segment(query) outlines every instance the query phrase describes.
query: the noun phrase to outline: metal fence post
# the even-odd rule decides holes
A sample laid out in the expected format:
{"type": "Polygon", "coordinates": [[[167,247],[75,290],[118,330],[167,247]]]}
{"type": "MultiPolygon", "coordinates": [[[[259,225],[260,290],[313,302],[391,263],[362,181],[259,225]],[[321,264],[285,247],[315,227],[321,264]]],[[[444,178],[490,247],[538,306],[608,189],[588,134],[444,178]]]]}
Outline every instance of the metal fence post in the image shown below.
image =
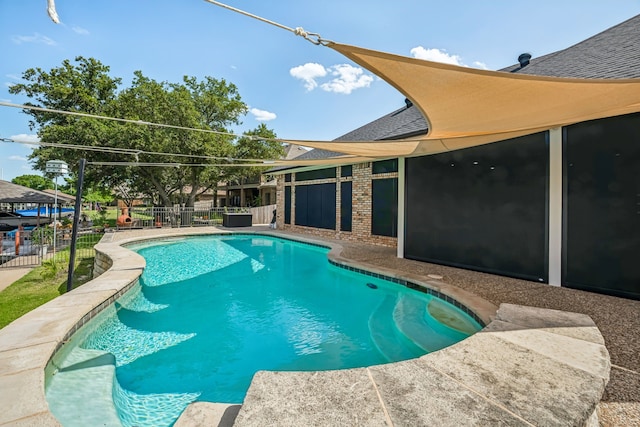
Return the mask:
{"type": "Polygon", "coordinates": [[[82,192],[86,159],[82,158],[79,163],[79,171],[73,220],[73,225],[70,249],[68,274],[66,291],[68,292],[72,290],[72,282],[75,266],[75,255],[80,215],[82,204],[82,192]]]}

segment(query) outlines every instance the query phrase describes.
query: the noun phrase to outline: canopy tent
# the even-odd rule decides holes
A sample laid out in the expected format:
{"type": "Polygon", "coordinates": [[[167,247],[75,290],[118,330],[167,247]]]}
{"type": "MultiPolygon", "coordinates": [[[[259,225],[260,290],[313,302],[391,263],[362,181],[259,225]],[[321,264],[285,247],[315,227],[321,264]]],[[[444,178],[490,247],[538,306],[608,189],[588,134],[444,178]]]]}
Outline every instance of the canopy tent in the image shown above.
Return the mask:
{"type": "Polygon", "coordinates": [[[413,102],[421,111],[429,123],[429,132],[423,137],[395,141],[357,142],[341,142],[297,141],[293,143],[315,148],[326,149],[359,156],[382,157],[424,155],[465,148],[534,133],[553,128],[594,119],[616,116],[640,111],[640,79],[579,79],[544,77],[474,69],[395,55],[329,41],[328,46],[387,81],[413,102]]]}

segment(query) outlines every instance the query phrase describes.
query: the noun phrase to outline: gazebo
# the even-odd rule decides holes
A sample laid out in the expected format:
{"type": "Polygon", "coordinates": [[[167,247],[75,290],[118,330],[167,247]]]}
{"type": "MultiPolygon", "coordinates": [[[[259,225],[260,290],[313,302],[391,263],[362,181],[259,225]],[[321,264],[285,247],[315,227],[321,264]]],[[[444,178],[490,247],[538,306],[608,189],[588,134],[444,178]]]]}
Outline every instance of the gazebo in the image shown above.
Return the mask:
{"type": "MultiPolygon", "coordinates": [[[[49,207],[48,212],[52,212],[52,208],[56,202],[56,195],[54,194],[29,188],[6,181],[0,179],[0,206],[5,205],[10,205],[10,211],[15,211],[15,204],[21,204],[38,205],[36,217],[40,217],[40,207],[45,206],[49,207]]],[[[58,193],[57,199],[58,205],[74,203],[75,199],[71,196],[65,195],[58,193]]],[[[47,218],[52,218],[50,213],[47,218]]]]}

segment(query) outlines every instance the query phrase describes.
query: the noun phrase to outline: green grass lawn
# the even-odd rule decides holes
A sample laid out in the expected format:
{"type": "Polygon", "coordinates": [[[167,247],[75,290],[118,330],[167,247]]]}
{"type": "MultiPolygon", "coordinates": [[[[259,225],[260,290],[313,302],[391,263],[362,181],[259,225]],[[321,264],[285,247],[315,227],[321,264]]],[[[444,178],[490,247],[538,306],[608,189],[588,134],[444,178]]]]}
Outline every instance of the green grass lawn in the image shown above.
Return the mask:
{"type": "Polygon", "coordinates": [[[110,208],[99,212],[95,210],[82,210],[83,214],[87,214],[87,217],[93,222],[94,226],[101,226],[105,223],[109,224],[110,227],[116,227],[116,219],[120,211],[115,208],[110,208]]]}
{"type": "MultiPolygon", "coordinates": [[[[89,219],[93,221],[94,226],[101,226],[106,223],[111,227],[115,227],[117,218],[121,215],[121,209],[114,207],[109,207],[101,212],[93,210],[84,210],[83,213],[87,215],[89,219]]],[[[137,208],[130,213],[133,219],[144,220],[152,220],[153,217],[144,213],[144,208],[137,208]]]]}
{"type": "MultiPolygon", "coordinates": [[[[30,311],[66,292],[66,287],[68,272],[69,250],[65,249],[56,255],[56,261],[48,260],[5,289],[0,294],[0,329],[30,311]]],[[[77,244],[76,260],[72,284],[73,289],[91,280],[91,274],[94,261],[95,252],[89,249],[98,241],[100,237],[86,236],[81,236],[77,244]]]]}

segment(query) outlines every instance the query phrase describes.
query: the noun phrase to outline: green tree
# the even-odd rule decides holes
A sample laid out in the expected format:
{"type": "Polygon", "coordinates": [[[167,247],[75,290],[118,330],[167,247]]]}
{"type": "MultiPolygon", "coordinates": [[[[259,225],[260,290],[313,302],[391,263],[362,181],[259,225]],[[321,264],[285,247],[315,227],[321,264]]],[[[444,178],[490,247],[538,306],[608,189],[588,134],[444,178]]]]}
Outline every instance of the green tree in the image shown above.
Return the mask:
{"type": "Polygon", "coordinates": [[[53,180],[37,175],[29,174],[15,177],[11,182],[15,184],[20,185],[40,191],[48,189],[54,189],[55,186],[53,180]]]}
{"type": "MultiPolygon", "coordinates": [[[[44,170],[46,161],[54,158],[65,160],[73,172],[77,171],[78,159],[85,157],[89,163],[84,176],[87,185],[99,188],[126,188],[128,193],[151,197],[157,203],[170,207],[174,202],[192,206],[199,193],[215,188],[220,179],[228,174],[224,169],[211,165],[225,162],[211,157],[226,158],[235,154],[237,148],[231,136],[219,133],[196,132],[184,129],[148,126],[29,110],[32,130],[36,128],[42,141],[86,147],[86,150],[73,150],[57,147],[39,147],[31,155],[37,169],[44,170]],[[99,165],[95,162],[118,162],[179,163],[188,165],[178,167],[156,166],[151,167],[99,165]],[[124,154],[118,149],[141,150],[137,155],[124,154]],[[109,147],[113,152],[91,151],[92,147],[109,147]],[[144,152],[176,153],[176,155],[156,156],[144,152]]],[[[240,118],[248,111],[234,84],[208,77],[199,82],[195,77],[185,76],[181,83],[158,82],[143,75],[141,71],[135,72],[131,87],[117,92],[122,79],[109,77],[109,68],[93,58],[76,57],[76,66],[67,60],[59,67],[47,72],[39,68],[26,70],[23,74],[24,83],[14,85],[8,90],[14,94],[25,94],[44,107],[157,123],[226,133],[229,126],[240,124],[240,118]]]]}
{"type": "MultiPolygon", "coordinates": [[[[277,136],[275,132],[267,127],[265,124],[260,124],[257,128],[244,132],[242,137],[239,138],[234,148],[234,157],[240,159],[279,159],[284,157],[285,152],[284,145],[280,142],[276,140],[277,136]]],[[[247,179],[256,177],[268,170],[271,166],[263,167],[243,167],[233,168],[232,173],[235,179],[239,179],[243,178],[247,179]]]]}
{"type": "MultiPolygon", "coordinates": [[[[159,157],[141,153],[138,158],[142,162],[158,162],[188,164],[180,167],[153,167],[137,168],[134,174],[124,180],[124,184],[129,190],[150,196],[167,206],[177,203],[192,207],[198,195],[216,187],[224,172],[221,168],[207,165],[223,162],[208,157],[226,158],[233,154],[233,136],[217,133],[195,132],[187,130],[127,125],[120,136],[125,138],[129,148],[158,152],[169,152],[177,155],[159,157]]],[[[118,99],[119,110],[122,115],[132,119],[228,133],[228,126],[240,123],[240,117],[246,113],[248,107],[242,102],[235,85],[209,77],[200,82],[192,77],[185,77],[181,84],[160,83],[146,77],[138,70],[131,88],[122,91],[118,99]]]]}
{"type": "MultiPolygon", "coordinates": [[[[234,157],[240,159],[279,159],[284,157],[285,152],[284,145],[280,142],[276,140],[277,136],[275,132],[267,127],[265,124],[260,124],[257,128],[244,132],[243,136],[239,138],[234,148],[234,157]]],[[[228,168],[227,173],[227,181],[236,182],[240,184],[260,182],[261,174],[271,168],[270,166],[260,167],[250,166],[240,167],[228,168]]],[[[249,202],[255,206],[260,205],[260,198],[255,198],[249,202]]]]}
{"type": "MultiPolygon", "coordinates": [[[[61,66],[48,71],[38,68],[25,70],[22,76],[26,83],[15,84],[9,88],[9,92],[15,94],[24,94],[34,101],[31,105],[66,111],[106,115],[111,112],[121,80],[109,76],[109,68],[96,60],[79,56],[75,58],[76,65],[68,60],[63,61],[61,66]]],[[[24,110],[31,116],[30,125],[31,130],[37,129],[38,136],[45,143],[55,143],[87,147],[104,145],[108,145],[109,129],[114,127],[113,123],[50,112],[24,110]]],[[[67,162],[72,173],[77,173],[79,159],[84,157],[89,161],[106,160],[117,161],[116,156],[90,151],[83,151],[45,146],[41,146],[33,151],[30,157],[34,162],[34,169],[44,171],[48,160],[59,159],[67,162]]],[[[92,182],[101,182],[101,171],[97,171],[93,168],[87,168],[86,182],[89,187],[92,182]]]]}

